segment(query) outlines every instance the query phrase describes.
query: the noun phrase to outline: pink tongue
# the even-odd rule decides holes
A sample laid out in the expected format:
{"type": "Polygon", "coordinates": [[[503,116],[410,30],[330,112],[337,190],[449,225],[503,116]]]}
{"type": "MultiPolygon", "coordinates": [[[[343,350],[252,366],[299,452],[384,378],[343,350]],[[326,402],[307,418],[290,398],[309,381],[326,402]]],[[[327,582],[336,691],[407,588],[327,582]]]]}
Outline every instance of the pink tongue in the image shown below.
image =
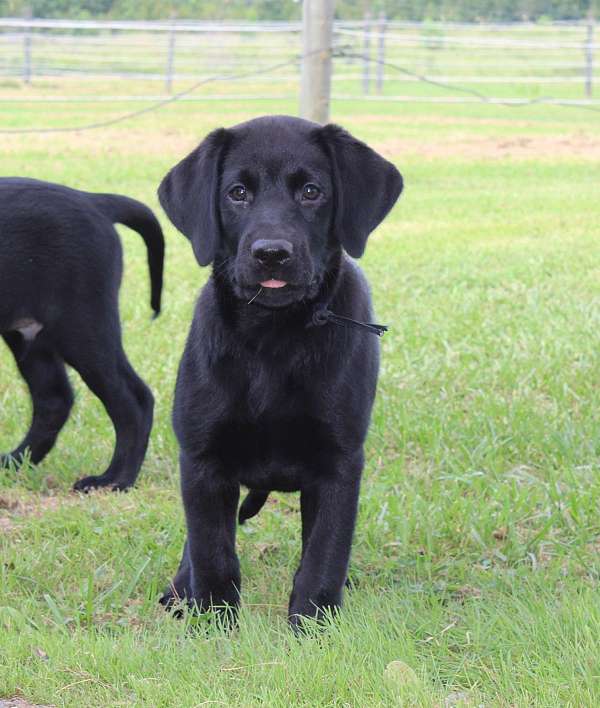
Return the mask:
{"type": "Polygon", "coordinates": [[[265,288],[281,288],[286,286],[288,284],[284,281],[272,279],[260,283],[261,286],[265,288]]]}

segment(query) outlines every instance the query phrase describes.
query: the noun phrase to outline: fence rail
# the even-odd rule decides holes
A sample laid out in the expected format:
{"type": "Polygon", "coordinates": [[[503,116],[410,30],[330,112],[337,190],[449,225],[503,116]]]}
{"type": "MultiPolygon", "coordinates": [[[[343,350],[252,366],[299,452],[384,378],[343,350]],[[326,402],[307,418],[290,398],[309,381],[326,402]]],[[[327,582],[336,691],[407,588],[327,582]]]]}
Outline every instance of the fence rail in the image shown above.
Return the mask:
{"type": "MultiPolygon", "coordinates": [[[[4,87],[0,87],[0,100],[17,100],[10,92],[10,81],[57,83],[90,82],[91,98],[114,95],[115,91],[128,91],[131,96],[147,91],[146,82],[163,82],[165,94],[175,91],[175,85],[220,73],[246,73],[237,83],[250,88],[250,73],[281,61],[288,64],[284,71],[275,71],[256,86],[256,97],[270,97],[287,85],[290,92],[299,82],[299,61],[289,62],[301,52],[301,23],[285,22],[107,21],[0,18],[0,77],[5,77],[4,87]]],[[[414,92],[414,100],[442,99],[440,84],[445,84],[450,95],[454,86],[487,86],[491,101],[535,97],[549,84],[558,99],[575,100],[593,97],[595,56],[600,47],[593,22],[543,24],[479,24],[394,22],[378,17],[359,22],[337,22],[334,27],[334,94],[407,101],[406,88],[417,83],[427,85],[426,91],[414,92]]]]}

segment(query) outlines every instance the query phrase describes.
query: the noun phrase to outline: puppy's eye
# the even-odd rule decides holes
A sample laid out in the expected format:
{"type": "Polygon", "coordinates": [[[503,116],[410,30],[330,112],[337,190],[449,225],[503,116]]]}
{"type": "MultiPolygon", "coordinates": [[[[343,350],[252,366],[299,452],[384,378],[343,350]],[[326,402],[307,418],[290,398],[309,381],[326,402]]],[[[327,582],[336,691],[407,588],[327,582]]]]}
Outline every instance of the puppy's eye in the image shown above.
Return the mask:
{"type": "Polygon", "coordinates": [[[230,198],[234,201],[240,202],[247,201],[247,192],[246,188],[242,185],[235,185],[229,192],[230,198]]]}
{"type": "Polygon", "coordinates": [[[321,193],[320,189],[314,184],[308,183],[303,187],[302,196],[302,200],[313,201],[317,199],[321,193]]]}

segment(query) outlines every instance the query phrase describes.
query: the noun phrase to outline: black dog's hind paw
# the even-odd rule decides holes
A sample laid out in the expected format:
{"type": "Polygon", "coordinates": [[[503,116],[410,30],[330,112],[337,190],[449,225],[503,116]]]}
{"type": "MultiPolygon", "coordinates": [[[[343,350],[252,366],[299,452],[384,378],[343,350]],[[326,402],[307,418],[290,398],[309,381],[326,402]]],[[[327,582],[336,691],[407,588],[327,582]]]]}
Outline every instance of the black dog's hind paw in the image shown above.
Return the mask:
{"type": "Polygon", "coordinates": [[[125,483],[117,481],[111,478],[107,478],[102,475],[100,476],[89,476],[77,481],[73,486],[74,491],[86,493],[94,489],[109,487],[112,491],[125,491],[132,487],[132,483],[125,483]]]}
{"type": "Polygon", "coordinates": [[[12,467],[17,469],[21,467],[24,462],[24,457],[20,454],[15,455],[12,453],[0,453],[0,469],[8,469],[12,467]]]}

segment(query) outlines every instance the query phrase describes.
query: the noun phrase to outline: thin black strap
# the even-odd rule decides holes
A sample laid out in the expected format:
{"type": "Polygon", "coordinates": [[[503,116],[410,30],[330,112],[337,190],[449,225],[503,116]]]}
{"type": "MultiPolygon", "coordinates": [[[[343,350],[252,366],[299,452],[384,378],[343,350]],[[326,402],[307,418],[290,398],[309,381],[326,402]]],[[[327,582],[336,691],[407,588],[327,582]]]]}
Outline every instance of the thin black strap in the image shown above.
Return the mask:
{"type": "Polygon", "coordinates": [[[337,325],[342,326],[365,330],[378,336],[382,336],[388,330],[388,326],[378,324],[361,322],[353,319],[335,314],[326,308],[315,310],[312,317],[312,323],[316,326],[321,326],[330,322],[337,325]]]}

